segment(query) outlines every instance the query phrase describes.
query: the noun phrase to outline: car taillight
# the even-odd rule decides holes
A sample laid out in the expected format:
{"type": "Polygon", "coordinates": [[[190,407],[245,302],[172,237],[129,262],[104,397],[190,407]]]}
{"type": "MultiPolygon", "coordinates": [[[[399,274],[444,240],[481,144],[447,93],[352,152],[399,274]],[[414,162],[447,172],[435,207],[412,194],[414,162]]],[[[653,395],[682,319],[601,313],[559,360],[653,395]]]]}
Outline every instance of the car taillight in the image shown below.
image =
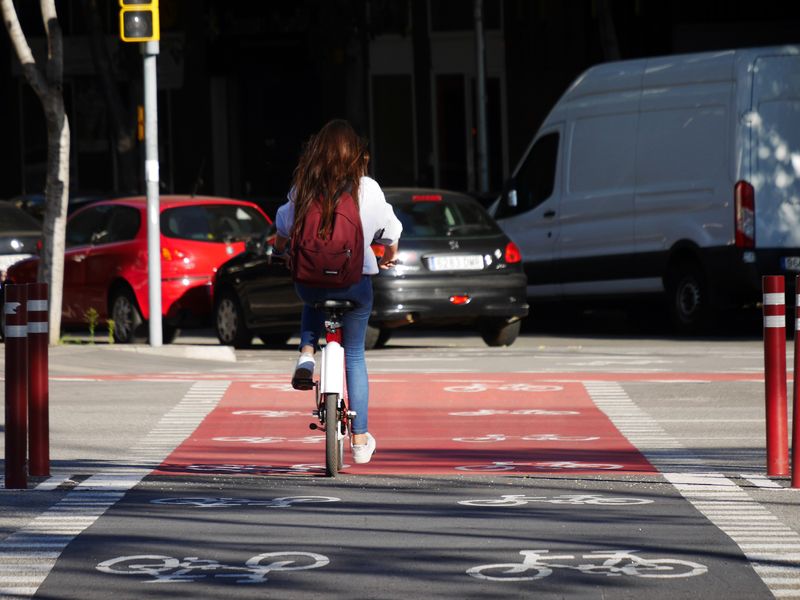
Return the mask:
{"type": "Polygon", "coordinates": [[[442,200],[442,196],[439,194],[420,194],[418,195],[412,195],[412,202],[439,202],[442,200]]]}
{"type": "Polygon", "coordinates": [[[450,296],[449,300],[452,304],[457,305],[464,305],[470,303],[471,299],[469,295],[454,295],[450,296]]]}
{"type": "Polygon", "coordinates": [[[521,254],[517,245],[513,242],[509,242],[505,249],[505,263],[517,263],[521,261],[521,254]]]}
{"type": "Polygon", "coordinates": [[[739,248],[754,248],[755,244],[755,221],[754,190],[752,185],[746,181],[738,181],[735,185],[734,191],[735,201],[735,245],[739,248]]]}
{"type": "Polygon", "coordinates": [[[188,255],[184,252],[176,248],[171,248],[167,246],[162,246],[161,253],[162,251],[162,259],[166,261],[183,261],[185,264],[187,261],[188,255]]]}
{"type": "Polygon", "coordinates": [[[373,244],[372,243],[371,248],[373,252],[377,258],[381,258],[384,256],[385,252],[386,246],[382,244],[373,244]]]}

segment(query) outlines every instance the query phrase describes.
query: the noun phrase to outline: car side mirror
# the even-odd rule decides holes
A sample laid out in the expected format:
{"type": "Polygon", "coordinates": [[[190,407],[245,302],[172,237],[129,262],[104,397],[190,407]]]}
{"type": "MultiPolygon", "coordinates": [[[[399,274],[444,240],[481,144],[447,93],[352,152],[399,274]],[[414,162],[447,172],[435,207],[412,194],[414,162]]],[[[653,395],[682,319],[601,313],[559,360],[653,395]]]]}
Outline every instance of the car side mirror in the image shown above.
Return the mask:
{"type": "Polygon", "coordinates": [[[257,234],[247,239],[245,243],[245,251],[255,255],[265,255],[267,247],[266,238],[265,234],[257,234]]]}

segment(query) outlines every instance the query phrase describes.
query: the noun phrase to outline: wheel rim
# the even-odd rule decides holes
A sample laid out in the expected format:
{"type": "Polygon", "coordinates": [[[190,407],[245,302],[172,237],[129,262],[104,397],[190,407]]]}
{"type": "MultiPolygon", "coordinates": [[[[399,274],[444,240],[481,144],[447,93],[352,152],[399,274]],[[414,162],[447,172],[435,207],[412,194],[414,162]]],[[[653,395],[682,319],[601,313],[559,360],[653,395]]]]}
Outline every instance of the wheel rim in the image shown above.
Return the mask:
{"type": "Polygon", "coordinates": [[[217,311],[217,327],[219,335],[223,342],[228,343],[233,341],[236,337],[238,326],[238,317],[237,312],[232,300],[228,298],[223,298],[220,302],[217,311]]]}
{"type": "Polygon", "coordinates": [[[701,302],[701,291],[696,281],[690,279],[682,282],[679,288],[677,299],[677,307],[680,315],[686,320],[692,319],[696,314],[701,302]]]}
{"type": "Polygon", "coordinates": [[[114,303],[112,314],[114,321],[114,329],[117,339],[121,341],[126,341],[131,339],[134,325],[134,319],[133,314],[134,308],[129,299],[125,296],[118,296],[114,303]]]}

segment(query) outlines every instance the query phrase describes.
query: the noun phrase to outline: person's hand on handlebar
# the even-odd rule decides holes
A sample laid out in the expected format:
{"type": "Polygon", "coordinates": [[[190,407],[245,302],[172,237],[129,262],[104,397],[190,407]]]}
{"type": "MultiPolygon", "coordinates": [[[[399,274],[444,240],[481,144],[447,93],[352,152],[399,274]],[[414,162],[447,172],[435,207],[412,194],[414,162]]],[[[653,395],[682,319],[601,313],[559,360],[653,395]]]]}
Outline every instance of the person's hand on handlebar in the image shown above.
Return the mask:
{"type": "Polygon", "coordinates": [[[398,243],[394,243],[394,244],[386,246],[383,256],[379,260],[379,269],[388,269],[394,267],[397,263],[397,259],[398,243]]]}

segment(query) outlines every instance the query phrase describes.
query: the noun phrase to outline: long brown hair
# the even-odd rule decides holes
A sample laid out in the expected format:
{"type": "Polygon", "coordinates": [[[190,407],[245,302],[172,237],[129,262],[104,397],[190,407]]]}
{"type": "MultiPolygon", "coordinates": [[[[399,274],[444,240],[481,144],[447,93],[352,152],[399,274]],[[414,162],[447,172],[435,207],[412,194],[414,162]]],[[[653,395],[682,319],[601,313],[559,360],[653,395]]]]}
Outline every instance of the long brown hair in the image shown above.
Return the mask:
{"type": "Polygon", "coordinates": [[[293,181],[295,209],[295,215],[292,231],[292,237],[300,230],[310,207],[313,202],[320,202],[322,209],[322,220],[319,234],[323,237],[328,237],[332,228],[333,214],[336,200],[343,191],[348,190],[358,205],[359,179],[366,174],[366,165],[368,158],[365,141],[357,135],[354,129],[347,121],[337,119],[329,122],[316,134],[311,136],[305,146],[294,173],[293,181]]]}

